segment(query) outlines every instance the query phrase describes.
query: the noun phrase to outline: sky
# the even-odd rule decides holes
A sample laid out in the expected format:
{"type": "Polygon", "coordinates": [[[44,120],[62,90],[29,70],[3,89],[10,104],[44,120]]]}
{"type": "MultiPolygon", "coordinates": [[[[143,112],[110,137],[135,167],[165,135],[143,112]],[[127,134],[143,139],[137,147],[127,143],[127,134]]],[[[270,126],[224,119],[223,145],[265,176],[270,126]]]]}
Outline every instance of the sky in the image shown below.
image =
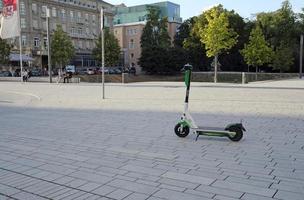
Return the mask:
{"type": "MultiPolygon", "coordinates": [[[[185,20],[193,16],[201,14],[203,10],[213,7],[215,5],[222,4],[226,9],[230,10],[234,10],[244,18],[248,18],[251,19],[254,14],[260,12],[264,12],[273,11],[279,9],[283,0],[249,0],[251,1],[245,0],[171,0],[171,2],[175,3],[180,5],[181,17],[185,20]]],[[[104,0],[114,5],[123,3],[128,6],[132,6],[144,4],[159,2],[163,0],[144,0],[146,1],[138,0],[104,0]]],[[[300,12],[302,7],[304,9],[304,0],[290,0],[291,5],[292,4],[294,12],[300,12]]]]}

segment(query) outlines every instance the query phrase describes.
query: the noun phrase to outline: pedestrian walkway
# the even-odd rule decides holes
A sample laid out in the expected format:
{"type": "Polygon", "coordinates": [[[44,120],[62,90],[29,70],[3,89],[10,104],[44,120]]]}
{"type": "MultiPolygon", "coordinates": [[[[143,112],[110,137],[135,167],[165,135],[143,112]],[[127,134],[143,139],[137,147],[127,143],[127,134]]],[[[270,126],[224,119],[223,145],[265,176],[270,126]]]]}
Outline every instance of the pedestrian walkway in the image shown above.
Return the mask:
{"type": "Polygon", "coordinates": [[[101,100],[101,86],[96,84],[65,85],[33,83],[0,83],[0,199],[56,199],[169,200],[231,200],[235,199],[248,200],[268,200],[272,199],[295,200],[304,200],[304,93],[294,88],[303,88],[303,81],[297,80],[284,81],[256,83],[245,86],[235,85],[218,85],[194,83],[190,96],[190,109],[198,123],[207,126],[223,126],[231,122],[243,121],[247,130],[242,141],[235,143],[225,138],[200,137],[196,142],[194,134],[182,139],[175,136],[173,129],[182,112],[185,89],[181,83],[151,83],[122,85],[114,84],[106,86],[106,100],[101,100]]]}

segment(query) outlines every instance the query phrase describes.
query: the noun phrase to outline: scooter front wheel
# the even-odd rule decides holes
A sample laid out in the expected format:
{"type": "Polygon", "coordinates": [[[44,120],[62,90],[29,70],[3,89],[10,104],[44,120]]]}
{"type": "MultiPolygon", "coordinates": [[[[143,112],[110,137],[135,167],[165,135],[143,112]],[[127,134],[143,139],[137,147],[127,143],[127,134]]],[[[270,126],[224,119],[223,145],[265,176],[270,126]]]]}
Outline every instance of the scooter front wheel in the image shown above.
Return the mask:
{"type": "Polygon", "coordinates": [[[243,136],[243,132],[241,128],[234,126],[230,128],[229,131],[234,132],[236,133],[234,137],[229,137],[229,139],[235,142],[237,142],[241,140],[243,136]]]}
{"type": "Polygon", "coordinates": [[[188,126],[184,126],[184,128],[181,124],[177,124],[174,129],[177,136],[183,138],[187,137],[190,131],[189,127],[188,126]]]}

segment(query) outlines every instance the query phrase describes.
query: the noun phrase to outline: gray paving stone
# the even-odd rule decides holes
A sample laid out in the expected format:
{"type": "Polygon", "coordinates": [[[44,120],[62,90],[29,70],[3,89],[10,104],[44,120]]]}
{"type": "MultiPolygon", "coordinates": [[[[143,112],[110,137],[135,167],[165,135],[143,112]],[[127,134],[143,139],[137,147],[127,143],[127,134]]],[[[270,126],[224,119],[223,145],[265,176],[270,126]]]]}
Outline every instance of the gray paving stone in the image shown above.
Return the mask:
{"type": "Polygon", "coordinates": [[[0,184],[0,194],[11,196],[11,195],[16,194],[20,192],[20,190],[4,185],[0,184]]]}
{"type": "Polygon", "coordinates": [[[258,195],[246,193],[242,196],[242,198],[240,199],[245,200],[275,200],[278,198],[272,198],[258,195]]]}
{"type": "Polygon", "coordinates": [[[277,193],[276,193],[274,197],[278,199],[289,200],[289,199],[296,200],[303,200],[304,195],[303,191],[302,193],[289,192],[280,190],[279,189],[277,193]]]}
{"type": "Polygon", "coordinates": [[[76,172],[75,172],[69,175],[72,177],[73,177],[85,180],[92,182],[101,183],[99,184],[104,184],[114,179],[111,178],[106,176],[104,176],[97,174],[92,173],[88,172],[78,171],[76,172]]]}
{"type": "Polygon", "coordinates": [[[161,198],[168,200],[186,200],[184,199],[191,200],[210,200],[209,198],[201,197],[203,196],[198,196],[190,194],[183,193],[165,189],[161,189],[160,191],[156,192],[153,196],[161,198]]]}
{"type": "Polygon", "coordinates": [[[165,173],[165,171],[163,170],[156,169],[145,167],[138,166],[132,165],[127,165],[120,168],[121,169],[133,172],[141,173],[150,175],[155,176],[159,176],[165,173]]]}
{"type": "Polygon", "coordinates": [[[196,190],[188,189],[184,192],[187,193],[199,196],[205,197],[211,199],[216,195],[208,192],[205,192],[196,190]]]}
{"type": "Polygon", "coordinates": [[[162,184],[158,186],[158,188],[162,189],[175,190],[173,191],[183,192],[187,189],[186,188],[175,186],[164,184],[162,184]]]}
{"type": "Polygon", "coordinates": [[[132,193],[132,194],[123,199],[124,200],[145,200],[149,198],[149,196],[147,195],[136,193],[132,193]]]}
{"type": "Polygon", "coordinates": [[[239,200],[236,198],[228,197],[226,196],[217,195],[213,198],[216,200],[239,200]]]}
{"type": "Polygon", "coordinates": [[[97,183],[91,182],[89,182],[79,187],[78,188],[78,189],[83,190],[89,192],[90,192],[100,187],[101,185],[97,183]]]}
{"type": "Polygon", "coordinates": [[[244,184],[228,181],[222,181],[218,180],[212,184],[212,186],[222,188],[238,191],[246,193],[256,194],[268,197],[272,197],[276,192],[276,191],[277,190],[260,187],[255,186],[251,185],[244,184]]]}
{"type": "Polygon", "coordinates": [[[104,196],[116,190],[117,188],[105,185],[100,187],[96,189],[95,188],[92,192],[91,190],[91,193],[99,195],[104,196]]]}
{"type": "Polygon", "coordinates": [[[112,192],[105,196],[107,196],[107,197],[119,200],[123,199],[133,193],[131,192],[126,190],[120,189],[118,189],[112,192]]]}
{"type": "Polygon", "coordinates": [[[158,189],[154,187],[148,185],[140,184],[133,182],[126,181],[117,179],[107,184],[107,185],[118,188],[120,188],[131,191],[143,194],[150,195],[151,195],[157,191],[158,189]]]}
{"type": "Polygon", "coordinates": [[[198,191],[199,191],[215,194],[219,194],[225,196],[237,198],[240,198],[243,194],[245,192],[242,192],[230,189],[226,189],[217,187],[202,185],[195,189],[198,191]]]}
{"type": "Polygon", "coordinates": [[[191,175],[183,174],[172,172],[167,172],[161,176],[166,178],[178,180],[189,182],[192,183],[197,183],[205,185],[209,185],[215,181],[215,179],[208,178],[204,177],[195,176],[191,175]]]}
{"type": "Polygon", "coordinates": [[[19,192],[21,193],[18,193],[14,195],[10,196],[13,198],[25,200],[45,200],[47,199],[39,196],[24,192],[19,192]]]}
{"type": "Polygon", "coordinates": [[[267,181],[269,182],[265,181],[262,181],[250,179],[246,179],[230,176],[224,181],[229,181],[245,184],[252,185],[265,188],[269,188],[272,183],[273,182],[267,181]]]}

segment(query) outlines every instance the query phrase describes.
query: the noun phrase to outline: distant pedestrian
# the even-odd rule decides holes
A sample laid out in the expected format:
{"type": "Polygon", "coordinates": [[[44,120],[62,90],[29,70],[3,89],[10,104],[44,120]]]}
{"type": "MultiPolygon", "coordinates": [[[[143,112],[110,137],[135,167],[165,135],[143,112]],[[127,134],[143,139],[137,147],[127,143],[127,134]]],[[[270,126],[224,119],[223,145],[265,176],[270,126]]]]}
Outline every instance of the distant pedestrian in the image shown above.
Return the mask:
{"type": "Polygon", "coordinates": [[[57,84],[59,84],[63,76],[63,72],[61,68],[59,68],[58,71],[57,84]]]}

